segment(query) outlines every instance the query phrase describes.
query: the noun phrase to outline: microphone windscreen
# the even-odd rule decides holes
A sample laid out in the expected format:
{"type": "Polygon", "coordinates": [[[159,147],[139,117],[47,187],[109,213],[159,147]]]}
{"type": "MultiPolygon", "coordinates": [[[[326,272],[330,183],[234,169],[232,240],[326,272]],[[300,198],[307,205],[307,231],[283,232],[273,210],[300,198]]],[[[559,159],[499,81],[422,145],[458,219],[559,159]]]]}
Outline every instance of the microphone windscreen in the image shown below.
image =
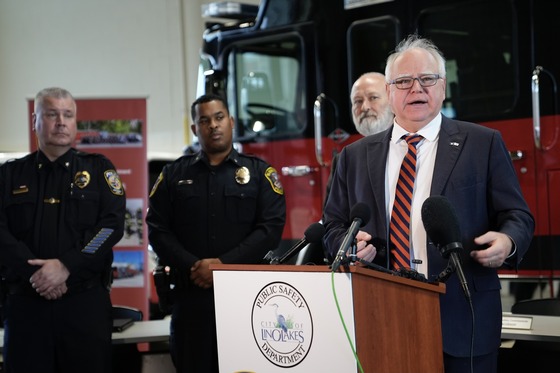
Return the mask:
{"type": "Polygon", "coordinates": [[[306,230],[304,234],[306,240],[310,243],[320,243],[325,233],[325,227],[320,223],[316,222],[316,223],[311,224],[306,230]]]}
{"type": "Polygon", "coordinates": [[[425,200],[422,206],[421,213],[423,224],[428,236],[434,244],[444,247],[450,243],[459,242],[461,241],[461,235],[458,217],[453,207],[449,201],[445,196],[431,196],[425,200]]]}
{"type": "Polygon", "coordinates": [[[350,220],[353,221],[356,219],[360,219],[361,221],[360,227],[361,227],[365,226],[368,222],[371,214],[368,205],[364,203],[357,203],[352,207],[350,215],[350,220]]]}

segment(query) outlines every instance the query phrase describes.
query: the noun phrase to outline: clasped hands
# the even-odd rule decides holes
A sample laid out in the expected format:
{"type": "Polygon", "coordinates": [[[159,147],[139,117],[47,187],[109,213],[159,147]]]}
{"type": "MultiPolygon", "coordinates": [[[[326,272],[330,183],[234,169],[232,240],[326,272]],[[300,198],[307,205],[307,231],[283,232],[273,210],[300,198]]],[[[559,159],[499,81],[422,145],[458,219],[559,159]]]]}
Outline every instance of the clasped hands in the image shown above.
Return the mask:
{"type": "Polygon", "coordinates": [[[196,285],[202,288],[207,289],[213,286],[213,277],[212,270],[209,269],[210,264],[222,264],[221,260],[217,258],[207,258],[196,261],[190,269],[190,280],[196,285]]]}
{"type": "Polygon", "coordinates": [[[31,265],[40,267],[30,278],[29,280],[33,288],[41,296],[49,300],[53,300],[58,299],[64,295],[68,290],[66,283],[66,281],[70,273],[63,263],[57,259],[32,259],[27,261],[31,265]]]}

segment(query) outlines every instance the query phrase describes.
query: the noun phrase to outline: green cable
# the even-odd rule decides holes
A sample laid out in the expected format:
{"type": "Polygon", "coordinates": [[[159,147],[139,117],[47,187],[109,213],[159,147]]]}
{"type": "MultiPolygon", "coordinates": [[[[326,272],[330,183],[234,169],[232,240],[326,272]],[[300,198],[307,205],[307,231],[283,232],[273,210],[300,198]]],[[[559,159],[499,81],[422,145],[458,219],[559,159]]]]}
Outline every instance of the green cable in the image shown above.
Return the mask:
{"type": "Polygon", "coordinates": [[[331,279],[332,289],[336,306],[339,314],[340,318],[342,324],[353,353],[359,369],[361,373],[365,373],[364,372],[352,341],[349,334],[342,314],[340,308],[336,294],[334,279],[334,276],[335,272],[331,272],[331,279]]]}

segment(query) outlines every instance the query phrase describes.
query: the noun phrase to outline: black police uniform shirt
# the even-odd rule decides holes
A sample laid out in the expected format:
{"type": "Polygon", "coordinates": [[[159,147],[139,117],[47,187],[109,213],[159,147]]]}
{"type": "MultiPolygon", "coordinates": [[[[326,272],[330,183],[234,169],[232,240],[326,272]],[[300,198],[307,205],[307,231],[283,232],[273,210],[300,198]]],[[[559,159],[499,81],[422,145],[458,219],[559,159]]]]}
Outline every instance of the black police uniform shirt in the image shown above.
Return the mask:
{"type": "Polygon", "coordinates": [[[110,271],[113,257],[112,248],[123,236],[126,199],[124,188],[113,164],[104,155],[82,152],[71,149],[52,163],[40,150],[22,158],[7,162],[0,167],[0,259],[4,276],[8,282],[27,281],[38,268],[27,264],[27,259],[38,258],[44,259],[57,258],[71,271],[66,284],[70,291],[84,282],[104,276],[110,271]]]}
{"type": "Polygon", "coordinates": [[[167,264],[179,269],[189,269],[197,260],[205,258],[218,258],[224,263],[259,263],[269,250],[275,249],[281,240],[286,214],[284,192],[276,170],[261,159],[233,151],[219,166],[211,166],[203,152],[184,156],[165,166],[152,188],[147,216],[150,243],[160,259],[167,264]]]}

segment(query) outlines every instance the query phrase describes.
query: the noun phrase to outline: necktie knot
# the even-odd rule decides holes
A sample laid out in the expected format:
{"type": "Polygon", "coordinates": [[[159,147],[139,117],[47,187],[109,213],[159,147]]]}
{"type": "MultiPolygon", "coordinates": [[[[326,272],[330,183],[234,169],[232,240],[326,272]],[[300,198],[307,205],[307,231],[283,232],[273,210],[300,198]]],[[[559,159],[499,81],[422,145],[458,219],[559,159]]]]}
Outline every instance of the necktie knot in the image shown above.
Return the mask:
{"type": "Polygon", "coordinates": [[[419,144],[418,143],[424,138],[420,135],[416,134],[411,134],[409,135],[405,135],[403,136],[404,140],[408,143],[409,147],[411,145],[415,147],[419,144]]]}

